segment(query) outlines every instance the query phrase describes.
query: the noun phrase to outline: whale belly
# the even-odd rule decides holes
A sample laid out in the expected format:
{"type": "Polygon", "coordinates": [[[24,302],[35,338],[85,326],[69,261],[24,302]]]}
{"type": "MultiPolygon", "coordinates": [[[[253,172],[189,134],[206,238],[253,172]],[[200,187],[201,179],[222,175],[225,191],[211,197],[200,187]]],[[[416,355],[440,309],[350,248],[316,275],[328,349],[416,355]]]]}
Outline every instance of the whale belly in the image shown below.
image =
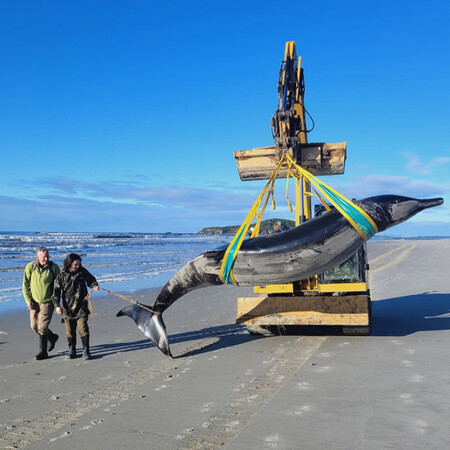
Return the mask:
{"type": "Polygon", "coordinates": [[[257,252],[239,252],[233,267],[233,272],[236,282],[240,285],[269,284],[277,284],[298,281],[320,273],[346,261],[364,241],[357,232],[349,225],[341,228],[331,235],[325,237],[319,241],[303,241],[296,244],[292,242],[282,246],[257,252]]]}

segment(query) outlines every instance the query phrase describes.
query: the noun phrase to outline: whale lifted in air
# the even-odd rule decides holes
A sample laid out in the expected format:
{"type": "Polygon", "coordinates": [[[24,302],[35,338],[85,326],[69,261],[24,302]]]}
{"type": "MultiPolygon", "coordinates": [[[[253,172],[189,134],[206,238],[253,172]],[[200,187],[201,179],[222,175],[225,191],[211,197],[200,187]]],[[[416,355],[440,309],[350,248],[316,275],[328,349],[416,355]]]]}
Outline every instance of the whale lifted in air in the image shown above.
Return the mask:
{"type": "MultiPolygon", "coordinates": [[[[363,239],[351,224],[335,209],[286,231],[272,235],[253,238],[243,241],[233,265],[233,273],[236,283],[241,286],[247,286],[288,283],[304,279],[323,272],[344,262],[363,244],[363,239]]],[[[172,277],[162,289],[153,306],[141,305],[128,306],[118,312],[117,316],[128,316],[134,320],[141,331],[166,355],[171,356],[167,334],[161,314],[179,298],[195,289],[224,283],[221,277],[221,268],[226,248],[206,252],[189,262],[172,277]]],[[[368,198],[354,202],[370,216],[377,226],[379,231],[383,231],[410,218],[422,210],[442,204],[443,198],[425,199],[424,200],[392,195],[385,195],[368,198]]]]}

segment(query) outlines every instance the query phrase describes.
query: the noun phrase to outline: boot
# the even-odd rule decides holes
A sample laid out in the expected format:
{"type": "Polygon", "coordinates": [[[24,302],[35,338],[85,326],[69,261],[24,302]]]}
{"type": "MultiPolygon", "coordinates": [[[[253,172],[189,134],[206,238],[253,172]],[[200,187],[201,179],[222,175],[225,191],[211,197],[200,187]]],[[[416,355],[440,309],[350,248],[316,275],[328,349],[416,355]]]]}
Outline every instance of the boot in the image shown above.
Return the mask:
{"type": "Polygon", "coordinates": [[[85,335],[87,336],[81,337],[81,338],[83,346],[83,358],[87,360],[91,359],[89,343],[89,335],[85,335]]]}
{"type": "Polygon", "coordinates": [[[47,336],[41,335],[39,335],[39,347],[40,351],[39,352],[35,357],[36,360],[41,360],[46,359],[48,358],[47,347],[47,336]]]}
{"type": "Polygon", "coordinates": [[[69,359],[73,359],[76,358],[76,342],[75,338],[68,338],[68,343],[69,347],[68,356],[69,359]]]}
{"type": "Polygon", "coordinates": [[[56,343],[59,338],[59,336],[51,331],[52,330],[47,330],[49,331],[48,338],[48,351],[52,351],[54,348],[56,343]]]}

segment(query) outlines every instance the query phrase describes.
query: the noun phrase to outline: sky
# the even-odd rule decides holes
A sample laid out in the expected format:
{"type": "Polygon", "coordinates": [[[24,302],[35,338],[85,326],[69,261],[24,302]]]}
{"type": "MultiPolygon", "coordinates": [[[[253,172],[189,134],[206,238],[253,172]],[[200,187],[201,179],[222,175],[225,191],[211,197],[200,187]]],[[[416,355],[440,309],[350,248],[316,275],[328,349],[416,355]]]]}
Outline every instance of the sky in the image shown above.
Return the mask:
{"type": "MultiPolygon", "coordinates": [[[[444,197],[444,205],[423,212],[383,234],[399,235],[450,236],[450,3],[446,0],[398,0],[218,1],[84,0],[73,2],[54,0],[1,0],[0,5],[0,231],[197,232],[204,227],[240,224],[266,182],[240,180],[232,151],[274,145],[269,121],[277,108],[277,77],[287,41],[296,41],[297,54],[302,56],[306,87],[305,106],[316,124],[308,136],[309,142],[348,142],[345,174],[321,178],[348,198],[363,198],[374,195],[395,194],[419,198],[444,197]]],[[[286,207],[284,179],[276,181],[276,211],[268,209],[263,218],[294,218],[286,207]]]]}

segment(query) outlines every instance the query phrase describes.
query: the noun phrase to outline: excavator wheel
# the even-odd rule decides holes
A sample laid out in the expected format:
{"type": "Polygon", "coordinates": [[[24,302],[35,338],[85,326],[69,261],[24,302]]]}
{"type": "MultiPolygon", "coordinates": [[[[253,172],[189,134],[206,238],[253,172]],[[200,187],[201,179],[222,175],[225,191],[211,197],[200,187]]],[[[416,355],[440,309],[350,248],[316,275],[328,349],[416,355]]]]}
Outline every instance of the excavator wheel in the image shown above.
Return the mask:
{"type": "Polygon", "coordinates": [[[261,325],[251,324],[246,326],[249,333],[250,334],[254,336],[261,336],[259,337],[266,336],[272,336],[278,334],[273,332],[273,326],[267,325],[261,325]]]}

